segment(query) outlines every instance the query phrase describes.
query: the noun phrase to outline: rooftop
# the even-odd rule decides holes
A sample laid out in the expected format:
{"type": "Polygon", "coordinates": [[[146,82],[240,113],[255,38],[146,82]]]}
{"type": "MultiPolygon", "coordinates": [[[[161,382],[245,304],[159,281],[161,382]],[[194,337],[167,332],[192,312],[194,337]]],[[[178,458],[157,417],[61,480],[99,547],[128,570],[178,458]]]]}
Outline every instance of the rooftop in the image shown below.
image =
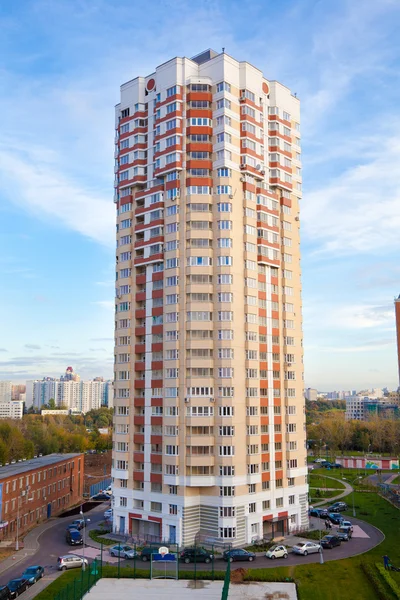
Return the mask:
{"type": "Polygon", "coordinates": [[[0,480],[16,475],[48,466],[80,456],[80,453],[67,453],[65,454],[57,453],[47,455],[22,461],[0,467],[0,480]]]}

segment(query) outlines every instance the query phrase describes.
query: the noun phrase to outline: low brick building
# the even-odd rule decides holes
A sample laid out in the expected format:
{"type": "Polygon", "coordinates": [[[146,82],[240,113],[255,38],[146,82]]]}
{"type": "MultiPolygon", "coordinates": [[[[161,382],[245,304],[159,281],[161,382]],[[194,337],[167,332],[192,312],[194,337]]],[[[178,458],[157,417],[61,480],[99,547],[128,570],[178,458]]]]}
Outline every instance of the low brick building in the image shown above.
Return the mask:
{"type": "Polygon", "coordinates": [[[35,525],[76,505],[82,500],[83,492],[84,466],[84,455],[77,453],[68,454],[52,454],[14,463],[0,467],[0,540],[16,539],[18,528],[18,538],[35,525]]]}

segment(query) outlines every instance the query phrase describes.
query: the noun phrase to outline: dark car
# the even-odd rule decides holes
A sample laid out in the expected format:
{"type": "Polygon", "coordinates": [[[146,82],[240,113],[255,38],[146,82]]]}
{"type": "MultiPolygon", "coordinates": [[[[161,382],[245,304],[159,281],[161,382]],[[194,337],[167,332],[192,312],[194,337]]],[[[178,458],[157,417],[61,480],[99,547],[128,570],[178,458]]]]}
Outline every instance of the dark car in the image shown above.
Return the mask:
{"type": "Polygon", "coordinates": [[[11,598],[15,598],[22,593],[28,588],[28,580],[26,579],[21,577],[21,578],[14,579],[8,582],[8,584],[7,584],[11,594],[11,598]]]}
{"type": "Polygon", "coordinates": [[[339,527],[336,531],[336,532],[337,537],[342,541],[346,541],[347,543],[351,537],[351,531],[347,528],[343,527],[339,527]]]}
{"type": "Polygon", "coordinates": [[[333,468],[333,464],[329,462],[324,462],[326,463],[321,463],[321,465],[323,468],[327,468],[328,469],[333,468]]]}
{"type": "Polygon", "coordinates": [[[0,586],[0,600],[10,600],[11,598],[11,594],[10,590],[7,585],[3,586],[0,586]]]}
{"type": "Polygon", "coordinates": [[[32,585],[42,578],[44,574],[44,569],[42,566],[36,565],[34,566],[28,567],[22,574],[22,578],[24,578],[28,580],[29,585],[32,585]]]}
{"type": "Polygon", "coordinates": [[[321,546],[324,548],[332,549],[333,548],[341,545],[341,540],[335,535],[325,535],[321,540],[321,546]]]}
{"type": "Polygon", "coordinates": [[[158,548],[149,546],[147,548],[147,546],[142,549],[140,556],[141,560],[145,562],[150,560],[152,554],[158,554],[158,548]]]}
{"type": "Polygon", "coordinates": [[[335,503],[329,507],[328,511],[334,513],[342,511],[346,511],[348,508],[347,504],[343,502],[337,502],[335,503]]]}
{"type": "Polygon", "coordinates": [[[256,556],[253,552],[249,552],[243,549],[232,549],[224,552],[223,555],[223,559],[230,562],[237,561],[252,561],[256,560],[256,556]]]}
{"type": "Polygon", "coordinates": [[[78,530],[74,529],[70,529],[72,530],[67,530],[66,535],[66,542],[70,545],[82,545],[83,543],[83,539],[81,534],[78,530]]]}
{"type": "Polygon", "coordinates": [[[320,512],[321,514],[322,510],[323,509],[313,508],[309,510],[309,516],[318,517],[320,517],[320,512]]]}
{"type": "Polygon", "coordinates": [[[343,518],[339,513],[333,513],[329,512],[327,516],[328,519],[334,524],[340,525],[344,519],[343,518]]]}
{"type": "Polygon", "coordinates": [[[183,562],[187,564],[191,562],[201,562],[210,563],[214,556],[203,548],[186,548],[180,553],[180,558],[183,562]]]}
{"type": "Polygon", "coordinates": [[[96,501],[108,501],[110,500],[110,496],[108,494],[101,492],[92,497],[91,500],[96,501]]]}
{"type": "Polygon", "coordinates": [[[342,465],[339,463],[335,463],[330,466],[333,468],[342,468],[342,465]]]}

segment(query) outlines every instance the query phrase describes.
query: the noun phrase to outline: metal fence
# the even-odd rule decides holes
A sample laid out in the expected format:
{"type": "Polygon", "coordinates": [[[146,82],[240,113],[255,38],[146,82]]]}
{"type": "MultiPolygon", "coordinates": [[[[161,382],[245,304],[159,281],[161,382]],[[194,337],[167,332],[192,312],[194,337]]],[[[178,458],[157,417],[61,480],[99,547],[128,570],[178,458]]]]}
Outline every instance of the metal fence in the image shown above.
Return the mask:
{"type": "Polygon", "coordinates": [[[95,559],[86,566],[74,580],[62,586],[62,577],[51,583],[60,590],[52,596],[53,600],[81,600],[101,578],[150,578],[156,576],[160,578],[166,578],[189,579],[195,582],[203,580],[224,580],[222,600],[227,600],[228,596],[231,567],[230,561],[224,562],[221,548],[212,546],[192,545],[189,554],[176,544],[168,545],[171,553],[175,554],[176,558],[171,568],[166,568],[161,562],[157,563],[157,572],[155,572],[151,554],[158,554],[159,544],[149,542],[144,545],[130,544],[134,558],[127,559],[125,554],[128,550],[125,543],[116,541],[114,546],[107,546],[102,544],[95,559]],[[121,551],[116,551],[115,546],[121,546],[121,551]],[[222,573],[226,567],[226,574],[222,573]]]}
{"type": "Polygon", "coordinates": [[[89,492],[90,497],[91,497],[99,493],[104,490],[111,484],[112,480],[111,478],[107,478],[97,483],[90,485],[89,492]]]}

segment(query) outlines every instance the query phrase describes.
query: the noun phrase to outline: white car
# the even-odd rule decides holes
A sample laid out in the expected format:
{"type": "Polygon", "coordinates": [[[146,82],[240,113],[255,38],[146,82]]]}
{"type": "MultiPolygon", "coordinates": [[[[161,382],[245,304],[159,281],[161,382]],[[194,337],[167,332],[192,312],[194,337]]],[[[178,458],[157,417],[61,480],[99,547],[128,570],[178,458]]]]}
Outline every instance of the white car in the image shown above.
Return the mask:
{"type": "Polygon", "coordinates": [[[293,546],[292,549],[293,553],[306,556],[312,553],[316,553],[320,551],[320,546],[319,544],[312,541],[307,541],[309,542],[301,542],[293,546]]]}
{"type": "Polygon", "coordinates": [[[314,463],[319,463],[326,462],[326,459],[320,458],[316,458],[314,461],[314,463]]]}
{"type": "Polygon", "coordinates": [[[266,552],[265,557],[271,559],[282,558],[286,559],[288,557],[288,553],[286,547],[283,545],[274,545],[266,552]]]}
{"type": "Polygon", "coordinates": [[[104,493],[110,496],[112,495],[112,490],[111,486],[112,485],[108,486],[108,488],[104,490],[104,493]]]}
{"type": "Polygon", "coordinates": [[[350,529],[351,532],[353,532],[353,526],[351,522],[346,520],[341,523],[341,527],[345,527],[350,529]]]}
{"type": "Polygon", "coordinates": [[[111,507],[104,512],[104,517],[106,520],[110,520],[112,518],[113,514],[113,510],[111,507]]]}

